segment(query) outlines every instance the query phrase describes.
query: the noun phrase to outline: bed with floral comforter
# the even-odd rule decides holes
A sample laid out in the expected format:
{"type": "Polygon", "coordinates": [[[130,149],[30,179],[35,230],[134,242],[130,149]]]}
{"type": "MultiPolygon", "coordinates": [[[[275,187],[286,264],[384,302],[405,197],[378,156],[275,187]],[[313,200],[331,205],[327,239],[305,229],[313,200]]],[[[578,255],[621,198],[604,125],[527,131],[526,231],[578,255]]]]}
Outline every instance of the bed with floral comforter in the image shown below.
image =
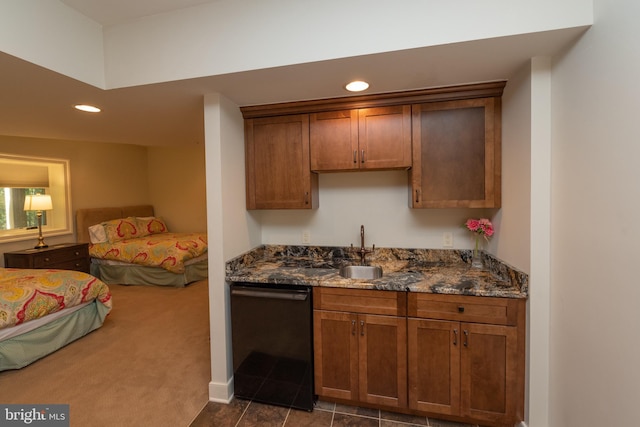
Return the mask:
{"type": "Polygon", "coordinates": [[[162,218],[154,216],[152,206],[141,206],[137,207],[88,209],[77,211],[78,241],[89,241],[89,252],[91,259],[91,273],[108,284],[172,286],[182,287],[195,281],[208,278],[208,262],[207,258],[208,246],[206,233],[175,233],[170,231],[162,218]],[[130,216],[107,219],[126,212],[130,216]]]}
{"type": "Polygon", "coordinates": [[[206,235],[202,233],[171,233],[167,232],[148,235],[144,237],[128,239],[114,242],[107,242],[90,245],[89,254],[93,258],[116,261],[152,267],[159,267],[174,273],[183,273],[185,269],[185,262],[204,255],[207,251],[207,244],[206,235]]]}
{"type": "Polygon", "coordinates": [[[0,371],[21,368],[100,327],[112,308],[111,294],[107,285],[95,277],[82,272],[63,270],[26,269],[0,268],[0,371]]]}

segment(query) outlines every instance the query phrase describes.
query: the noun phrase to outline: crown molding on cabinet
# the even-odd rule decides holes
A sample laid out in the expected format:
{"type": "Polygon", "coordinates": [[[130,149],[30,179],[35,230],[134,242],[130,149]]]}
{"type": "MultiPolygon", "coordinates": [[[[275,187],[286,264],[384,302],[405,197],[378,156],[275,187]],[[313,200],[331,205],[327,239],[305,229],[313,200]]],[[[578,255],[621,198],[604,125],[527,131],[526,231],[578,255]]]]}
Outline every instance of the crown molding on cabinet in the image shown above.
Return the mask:
{"type": "Polygon", "coordinates": [[[501,97],[507,82],[506,80],[439,87],[415,90],[385,93],[311,100],[240,107],[244,119],[328,111],[336,110],[366,108],[406,104],[433,102],[488,97],[501,97]]]}

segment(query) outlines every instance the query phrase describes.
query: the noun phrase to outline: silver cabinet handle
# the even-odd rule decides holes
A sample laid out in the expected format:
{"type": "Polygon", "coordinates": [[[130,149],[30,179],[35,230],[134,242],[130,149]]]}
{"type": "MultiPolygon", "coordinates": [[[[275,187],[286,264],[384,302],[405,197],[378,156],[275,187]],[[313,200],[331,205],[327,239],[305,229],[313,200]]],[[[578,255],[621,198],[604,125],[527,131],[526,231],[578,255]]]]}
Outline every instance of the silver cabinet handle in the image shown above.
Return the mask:
{"type": "Polygon", "coordinates": [[[355,337],[356,331],[356,321],[354,320],[351,321],[352,327],[352,335],[354,335],[355,337]]]}
{"type": "Polygon", "coordinates": [[[468,347],[468,338],[469,334],[467,330],[464,330],[463,332],[465,336],[464,339],[464,343],[462,344],[466,347],[468,347]]]}
{"type": "Polygon", "coordinates": [[[453,345],[457,345],[458,337],[458,330],[456,329],[453,330],[454,336],[453,345]]]}
{"type": "Polygon", "coordinates": [[[353,153],[353,163],[356,164],[357,162],[357,150],[354,150],[353,153]]]}
{"type": "Polygon", "coordinates": [[[364,321],[361,320],[360,323],[361,330],[361,334],[359,335],[364,336],[364,321]]]}
{"type": "Polygon", "coordinates": [[[365,151],[363,150],[361,150],[361,163],[365,163],[365,151]]]}

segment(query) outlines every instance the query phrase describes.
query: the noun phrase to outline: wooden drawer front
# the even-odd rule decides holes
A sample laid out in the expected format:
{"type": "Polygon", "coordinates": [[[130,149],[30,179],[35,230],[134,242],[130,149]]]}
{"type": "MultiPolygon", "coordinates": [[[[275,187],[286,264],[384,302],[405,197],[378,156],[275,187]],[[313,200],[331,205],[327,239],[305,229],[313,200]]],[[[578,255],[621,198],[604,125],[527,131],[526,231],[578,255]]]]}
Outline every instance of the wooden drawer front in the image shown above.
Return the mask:
{"type": "Polygon", "coordinates": [[[406,293],[404,292],[334,288],[315,287],[313,290],[313,304],[315,309],[346,312],[400,316],[406,315],[406,293]]]}
{"type": "Polygon", "coordinates": [[[53,268],[54,265],[59,265],[68,261],[81,260],[88,257],[88,250],[87,246],[79,246],[77,247],[72,247],[53,251],[49,251],[34,255],[33,263],[35,268],[53,268]]]}
{"type": "Polygon", "coordinates": [[[49,265],[45,268],[49,269],[53,269],[72,270],[81,271],[89,273],[90,267],[90,263],[88,258],[82,258],[84,259],[71,260],[49,265]]]}
{"type": "Polygon", "coordinates": [[[434,294],[422,293],[409,293],[408,298],[408,316],[412,317],[433,319],[448,320],[505,325],[513,325],[517,324],[518,301],[514,299],[434,294]]]}

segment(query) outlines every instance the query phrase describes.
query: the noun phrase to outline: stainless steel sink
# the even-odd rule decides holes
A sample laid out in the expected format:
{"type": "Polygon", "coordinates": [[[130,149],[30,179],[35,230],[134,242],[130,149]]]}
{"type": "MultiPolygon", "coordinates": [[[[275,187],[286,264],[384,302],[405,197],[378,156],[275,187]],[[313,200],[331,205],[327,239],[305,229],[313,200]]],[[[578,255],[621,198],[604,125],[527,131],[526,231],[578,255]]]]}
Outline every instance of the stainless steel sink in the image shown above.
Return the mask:
{"type": "Polygon", "coordinates": [[[383,273],[382,268],[378,266],[345,265],[340,268],[340,275],[345,278],[358,279],[376,279],[382,277],[383,273]]]}

